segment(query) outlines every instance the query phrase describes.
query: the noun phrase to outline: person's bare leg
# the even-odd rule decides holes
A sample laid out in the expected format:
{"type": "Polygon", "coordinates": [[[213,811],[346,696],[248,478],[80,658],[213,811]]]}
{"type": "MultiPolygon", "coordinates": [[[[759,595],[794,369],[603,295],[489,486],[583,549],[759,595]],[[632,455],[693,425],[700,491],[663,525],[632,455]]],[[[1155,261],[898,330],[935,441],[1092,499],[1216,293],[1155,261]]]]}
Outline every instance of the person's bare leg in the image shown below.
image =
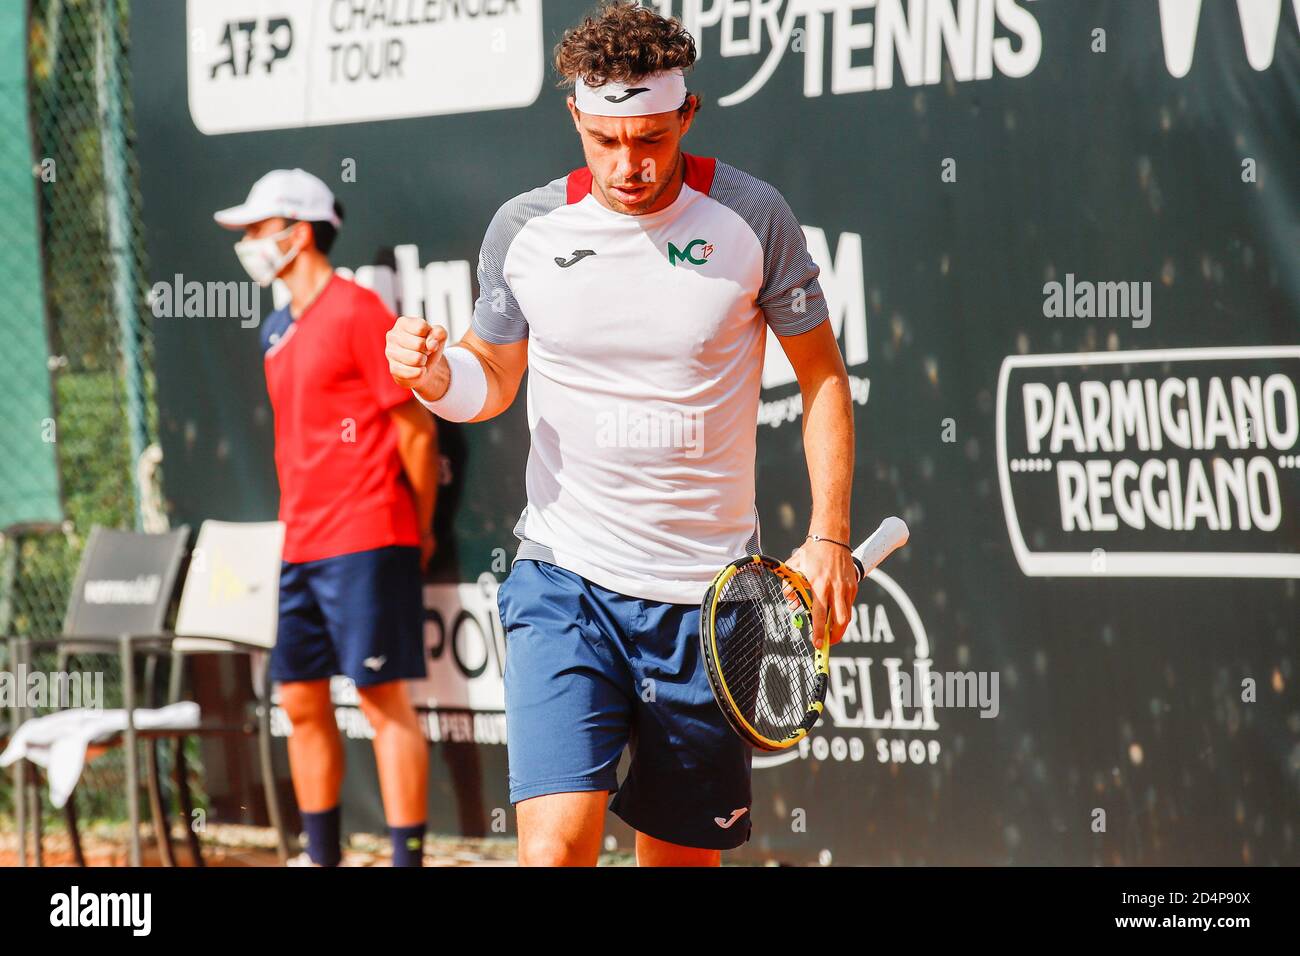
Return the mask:
{"type": "Polygon", "coordinates": [[[516,807],[519,831],[518,859],[520,866],[594,866],[598,861],[603,833],[604,816],[609,797],[608,790],[549,794],[521,801],[516,807]]]}
{"type": "Polygon", "coordinates": [[[338,805],[344,770],[344,754],[329,691],[329,679],[282,683],[280,687],[280,704],[292,723],[293,731],[288,741],[291,775],[299,808],[303,811],[313,813],[331,810],[338,805]]]}
{"type": "Polygon", "coordinates": [[[650,867],[666,866],[697,867],[721,866],[721,850],[716,850],[681,846],[657,839],[637,831],[636,838],[636,852],[638,865],[650,867]]]}
{"type": "Polygon", "coordinates": [[[361,707],[375,733],[374,747],[383,803],[388,824],[392,827],[405,827],[425,824],[427,810],[428,762],[428,745],[419,727],[417,715],[402,680],[357,689],[361,707]]]}

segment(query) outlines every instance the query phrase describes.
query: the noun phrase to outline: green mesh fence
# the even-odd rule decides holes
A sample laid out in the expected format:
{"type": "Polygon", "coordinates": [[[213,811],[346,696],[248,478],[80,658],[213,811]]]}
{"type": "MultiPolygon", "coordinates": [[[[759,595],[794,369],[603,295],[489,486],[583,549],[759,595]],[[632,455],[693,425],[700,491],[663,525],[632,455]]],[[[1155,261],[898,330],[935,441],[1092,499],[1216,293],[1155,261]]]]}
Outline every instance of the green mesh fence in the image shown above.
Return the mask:
{"type": "MultiPolygon", "coordinates": [[[[128,0],[29,0],[25,19],[30,131],[30,162],[35,188],[54,419],[54,447],[63,500],[63,523],[14,529],[4,536],[0,580],[0,633],[43,637],[58,634],[83,543],[94,525],[159,530],[167,523],[153,503],[157,478],[140,463],[155,460],[149,448],[155,429],[149,324],[130,105],[127,48],[129,9],[128,0]]],[[[83,815],[125,817],[121,788],[121,750],[96,761],[85,777],[83,815]]],[[[113,658],[98,658],[84,666],[103,671],[109,707],[117,697],[121,677],[113,658]]],[[[0,819],[12,815],[11,780],[0,774],[0,819]]],[[[0,287],[9,299],[11,278],[0,258],[0,287]]],[[[14,383],[0,380],[0,394],[14,383]]],[[[34,666],[53,666],[38,659],[34,666]]]]}
{"type": "MultiPolygon", "coordinates": [[[[0,7],[0,202],[11,230],[0,251],[0,281],[5,291],[5,308],[0,311],[0,380],[3,384],[6,412],[0,421],[0,530],[56,525],[63,519],[56,460],[56,442],[40,242],[37,177],[33,175],[26,57],[27,23],[20,6],[0,7]]],[[[8,625],[8,608],[0,609],[0,624],[8,625]]]]}

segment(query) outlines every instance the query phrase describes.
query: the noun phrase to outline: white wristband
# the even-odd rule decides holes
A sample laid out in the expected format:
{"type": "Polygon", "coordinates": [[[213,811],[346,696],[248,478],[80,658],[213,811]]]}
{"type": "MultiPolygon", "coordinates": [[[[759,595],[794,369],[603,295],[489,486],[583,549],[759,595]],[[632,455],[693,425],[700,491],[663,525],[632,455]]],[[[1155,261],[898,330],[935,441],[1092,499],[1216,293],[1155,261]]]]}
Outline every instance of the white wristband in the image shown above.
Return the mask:
{"type": "Polygon", "coordinates": [[[481,412],[486,402],[488,389],[486,375],[480,362],[471,350],[458,346],[454,346],[445,350],[443,354],[448,364],[450,375],[450,382],[444,395],[436,401],[428,401],[417,394],[415,396],[420,403],[440,417],[448,421],[461,422],[469,421],[481,412]]]}

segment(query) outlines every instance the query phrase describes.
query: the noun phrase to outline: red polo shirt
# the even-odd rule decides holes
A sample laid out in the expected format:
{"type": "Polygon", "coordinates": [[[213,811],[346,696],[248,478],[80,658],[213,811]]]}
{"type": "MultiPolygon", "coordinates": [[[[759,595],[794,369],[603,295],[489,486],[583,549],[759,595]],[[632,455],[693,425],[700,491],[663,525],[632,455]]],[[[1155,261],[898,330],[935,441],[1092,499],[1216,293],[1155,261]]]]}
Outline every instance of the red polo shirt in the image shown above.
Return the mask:
{"type": "Polygon", "coordinates": [[[397,451],[397,430],[389,410],[412,399],[412,393],[392,382],[384,352],[386,334],[395,319],[375,293],[336,275],[303,314],[293,321],[287,307],[270,314],[261,329],[267,387],[274,415],[275,457],[281,495],[279,516],[286,526],[283,560],[301,562],[392,545],[418,546],[419,536],[414,499],[397,451]]]}

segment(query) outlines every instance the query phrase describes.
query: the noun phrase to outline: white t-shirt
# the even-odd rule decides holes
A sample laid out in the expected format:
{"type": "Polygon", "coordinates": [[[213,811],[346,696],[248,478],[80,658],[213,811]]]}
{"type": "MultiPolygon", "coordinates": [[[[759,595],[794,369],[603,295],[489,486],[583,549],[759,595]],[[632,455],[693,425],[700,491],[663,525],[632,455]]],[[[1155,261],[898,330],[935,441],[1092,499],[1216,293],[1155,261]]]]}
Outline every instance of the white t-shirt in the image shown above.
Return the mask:
{"type": "Polygon", "coordinates": [[[720,161],[684,154],[685,181],[673,204],[651,215],[631,216],[607,209],[591,193],[592,172],[585,167],[510,200],[497,211],[487,231],[478,263],[479,293],[472,326],[485,341],[502,344],[528,338],[528,415],[531,443],[526,475],[527,505],[515,530],[522,542],[516,558],[549,561],[619,594],[660,602],[698,604],[720,567],[760,548],[754,490],[757,413],[767,324],[780,336],[808,332],[828,317],[816,267],[789,206],[773,187],[720,161]]]}

